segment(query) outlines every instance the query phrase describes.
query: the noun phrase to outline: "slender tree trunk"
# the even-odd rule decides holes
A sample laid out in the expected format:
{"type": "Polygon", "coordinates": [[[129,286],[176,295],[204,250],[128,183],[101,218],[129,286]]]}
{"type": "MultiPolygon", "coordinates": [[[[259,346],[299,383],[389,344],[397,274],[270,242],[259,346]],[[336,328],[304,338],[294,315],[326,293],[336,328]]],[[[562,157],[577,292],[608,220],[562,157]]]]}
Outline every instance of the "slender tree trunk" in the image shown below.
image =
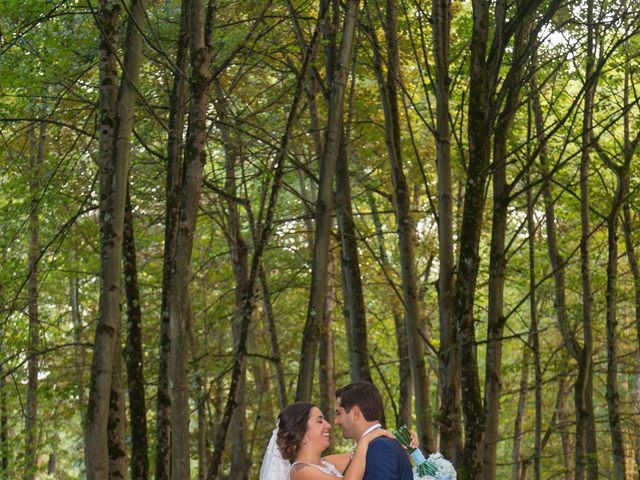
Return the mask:
{"type": "Polygon", "coordinates": [[[121,258],[122,251],[121,242],[127,167],[126,156],[114,154],[116,122],[116,96],[117,86],[116,35],[119,12],[118,2],[114,0],[100,0],[97,19],[100,36],[100,82],[99,107],[100,111],[99,164],[101,249],[100,293],[99,312],[94,347],[85,432],[85,461],[88,480],[105,480],[109,475],[109,460],[107,435],[110,397],[115,345],[118,337],[117,332],[121,321],[119,308],[120,304],[121,258]]]}
{"type": "MultiPolygon", "coordinates": [[[[532,106],[535,122],[535,129],[539,145],[541,167],[543,178],[542,191],[545,208],[545,220],[547,249],[554,281],[554,306],[558,325],[562,338],[564,346],[571,357],[579,363],[582,353],[582,349],[569,322],[566,298],[565,262],[560,253],[557,241],[555,214],[554,197],[551,185],[545,135],[544,133],[543,114],[535,73],[531,76],[532,106]]],[[[572,447],[566,425],[568,416],[566,402],[566,398],[562,398],[558,415],[563,448],[563,457],[565,464],[565,474],[567,479],[572,478],[570,460],[572,447]]],[[[535,54],[532,63],[532,69],[536,71],[537,61],[535,54]]],[[[564,382],[561,388],[567,388],[564,382]]]]}
{"type": "Polygon", "coordinates": [[[318,374],[319,390],[320,395],[319,400],[319,405],[321,410],[324,414],[325,418],[330,424],[334,424],[335,399],[334,358],[333,316],[336,293],[335,277],[336,273],[336,261],[334,253],[330,253],[329,260],[327,267],[327,294],[324,306],[325,310],[323,317],[323,322],[320,329],[319,370],[318,374]]]}
{"type": "Polygon", "coordinates": [[[259,273],[259,277],[262,294],[264,312],[264,317],[267,324],[267,329],[269,333],[269,340],[275,367],[278,387],[278,397],[281,410],[288,404],[287,397],[284,369],[281,357],[275,318],[272,305],[270,292],[268,285],[266,276],[263,265],[261,263],[259,273]]]}
{"type": "Polygon", "coordinates": [[[473,309],[479,260],[478,251],[480,234],[485,203],[484,192],[487,183],[490,143],[489,107],[491,95],[489,91],[486,52],[488,40],[489,8],[488,2],[473,0],[473,29],[471,43],[469,104],[468,121],[469,158],[463,208],[457,274],[454,292],[454,319],[461,365],[462,409],[464,417],[465,445],[464,458],[460,474],[461,479],[478,479],[482,474],[482,456],[485,415],[483,409],[477,365],[475,331],[473,309]]]}
{"type": "Polygon", "coordinates": [[[131,437],[131,449],[130,472],[133,479],[147,480],[149,473],[149,464],[148,459],[146,409],[144,371],[143,365],[142,320],[140,296],[138,285],[138,275],[132,210],[130,194],[128,187],[125,208],[123,247],[123,258],[124,284],[126,297],[127,333],[125,352],[126,361],[131,437]]]}
{"type": "Polygon", "coordinates": [[[579,359],[579,369],[575,390],[576,428],[576,480],[588,479],[593,480],[598,479],[598,466],[593,398],[593,324],[592,313],[593,295],[590,262],[590,198],[589,185],[590,155],[593,138],[593,113],[596,84],[594,80],[595,48],[594,43],[593,2],[587,4],[588,17],[587,60],[585,79],[588,84],[585,92],[582,127],[582,144],[580,168],[580,199],[581,233],[580,249],[581,269],[583,350],[579,359]]]}
{"type": "MultiPolygon", "coordinates": [[[[117,217],[117,239],[114,243],[120,250],[114,257],[122,264],[117,268],[120,274],[123,270],[123,245],[126,204],[130,150],[130,139],[133,128],[135,101],[141,61],[143,40],[141,31],[145,20],[144,8],[141,0],[131,0],[128,10],[127,29],[125,43],[125,55],[117,102],[116,122],[114,130],[114,160],[117,186],[113,190],[117,198],[114,203],[114,213],[117,217]]],[[[110,399],[109,404],[109,478],[114,479],[128,479],[127,453],[125,442],[126,418],[122,374],[122,318],[120,300],[120,285],[118,285],[118,295],[116,331],[116,339],[114,348],[110,399]]]]}
{"type": "MultiPolygon", "coordinates": [[[[194,332],[194,327],[195,321],[191,306],[189,306],[189,313],[188,332],[192,364],[197,365],[193,377],[193,383],[195,394],[198,427],[197,432],[197,449],[198,455],[197,459],[198,465],[197,475],[199,480],[204,480],[206,476],[207,441],[206,434],[207,430],[206,417],[206,406],[208,399],[209,392],[206,388],[206,378],[202,373],[203,368],[198,365],[198,362],[201,357],[194,332]]],[[[208,345],[207,327],[205,321],[204,332],[204,337],[201,344],[208,345]]],[[[206,296],[203,304],[207,306],[206,296]]],[[[206,365],[204,369],[206,376],[206,365]]]]}
{"type": "MultiPolygon", "coordinates": [[[[240,339],[240,326],[242,319],[243,300],[247,297],[248,267],[248,245],[241,232],[241,221],[237,203],[236,169],[240,160],[240,145],[232,136],[227,126],[229,121],[225,95],[219,83],[215,80],[216,100],[215,104],[218,117],[218,125],[221,133],[225,155],[225,168],[226,172],[225,191],[227,198],[227,230],[226,234],[231,258],[235,282],[235,311],[232,329],[234,345],[237,349],[237,343],[240,339]]],[[[242,480],[246,479],[248,472],[248,462],[246,450],[247,438],[246,405],[245,401],[246,379],[246,359],[244,360],[236,394],[236,407],[231,422],[231,439],[230,443],[231,457],[231,478],[242,480]]]]}
{"type": "Polygon", "coordinates": [[[109,403],[108,432],[109,480],[126,480],[128,477],[128,472],[126,444],[125,434],[126,430],[126,419],[124,395],[122,376],[122,362],[123,358],[122,345],[122,334],[121,326],[118,326],[116,334],[116,343],[114,349],[110,398],[109,403]]]}
{"type": "Polygon", "coordinates": [[[57,456],[55,452],[51,452],[49,456],[48,462],[47,465],[47,471],[48,475],[52,476],[55,475],[56,471],[57,463],[57,456]]]}
{"type": "Polygon", "coordinates": [[[185,73],[187,68],[188,52],[188,10],[189,0],[182,0],[180,24],[180,30],[178,38],[172,90],[170,98],[169,129],[167,152],[165,223],[160,331],[157,398],[156,399],[156,415],[155,480],[169,480],[170,476],[171,400],[170,396],[168,372],[170,344],[169,299],[173,263],[176,247],[182,163],[182,146],[184,130],[184,110],[187,88],[185,73]]]}
{"type": "Polygon", "coordinates": [[[508,140],[513,120],[518,110],[520,90],[523,84],[521,80],[525,60],[528,56],[524,51],[527,38],[525,28],[522,23],[514,35],[514,55],[509,76],[503,88],[507,95],[503,109],[498,117],[494,131],[493,170],[493,203],[490,248],[488,305],[487,324],[487,344],[485,366],[484,408],[485,414],[484,447],[483,458],[485,480],[491,480],[496,477],[497,445],[500,439],[499,428],[500,403],[502,386],[502,339],[505,325],[504,310],[504,298],[505,274],[507,263],[505,244],[511,188],[507,181],[508,140]]]}
{"type": "Polygon", "coordinates": [[[572,435],[568,427],[573,421],[569,411],[568,400],[570,393],[570,385],[566,378],[562,378],[559,385],[559,396],[557,404],[558,417],[560,434],[561,438],[565,475],[564,476],[565,480],[572,480],[576,477],[572,467],[576,462],[572,463],[572,454],[575,455],[574,446],[572,440],[572,435]]]}
{"type": "Polygon", "coordinates": [[[4,480],[8,480],[9,470],[9,456],[10,450],[9,443],[8,413],[6,388],[7,390],[7,382],[1,365],[0,368],[0,479],[4,480]]]}
{"type": "Polygon", "coordinates": [[[608,242],[607,282],[606,293],[606,321],[607,343],[607,373],[606,394],[608,409],[609,430],[610,430],[615,476],[615,480],[626,480],[625,452],[620,414],[620,397],[618,389],[618,350],[617,327],[617,300],[618,250],[618,218],[621,205],[623,201],[623,193],[621,172],[616,170],[617,183],[616,194],[607,220],[608,242]]]}
{"type": "Polygon", "coordinates": [[[31,199],[31,205],[29,217],[29,258],[28,303],[29,331],[28,354],[28,380],[25,419],[25,453],[24,476],[25,480],[35,480],[37,469],[38,377],[40,354],[40,330],[38,314],[38,258],[40,253],[39,236],[40,223],[39,219],[40,187],[40,168],[43,162],[46,133],[45,122],[41,122],[37,133],[35,124],[31,125],[28,132],[29,150],[29,188],[31,199]]]}
{"type": "Polygon", "coordinates": [[[386,14],[385,35],[388,53],[387,68],[387,78],[384,77],[382,53],[376,36],[374,26],[369,13],[369,28],[372,45],[374,49],[374,66],[385,117],[385,141],[389,160],[394,193],[394,201],[400,256],[402,287],[402,297],[404,305],[404,320],[414,396],[416,425],[421,444],[430,452],[435,449],[431,418],[431,412],[427,411],[428,399],[428,389],[423,344],[419,330],[421,317],[419,305],[417,279],[415,268],[415,226],[410,207],[410,193],[405,176],[401,151],[400,130],[400,121],[398,105],[398,86],[400,82],[400,70],[397,37],[397,6],[395,0],[388,0],[386,4],[386,14]]]}
{"type": "Polygon", "coordinates": [[[324,146],[323,158],[320,166],[319,187],[316,205],[314,251],[309,302],[303,337],[296,395],[297,400],[310,400],[314,376],[313,374],[318,346],[318,332],[324,312],[324,303],[326,295],[326,269],[328,262],[329,244],[333,207],[333,185],[342,134],[343,109],[347,78],[350,70],[358,10],[359,0],[348,0],[346,3],[341,45],[338,56],[338,64],[332,84],[331,97],[329,108],[328,125],[324,146]]]}
{"type": "Polygon", "coordinates": [[[371,372],[369,366],[369,359],[366,318],[355,224],[353,216],[348,159],[348,133],[343,133],[337,162],[336,177],[336,214],[340,237],[340,260],[343,284],[343,299],[346,323],[347,338],[349,349],[349,369],[352,382],[361,381],[372,381],[371,372]]]}
{"type": "Polygon", "coordinates": [[[534,372],[535,417],[534,422],[534,451],[533,455],[534,469],[534,480],[540,480],[540,464],[542,452],[542,373],[540,354],[540,347],[539,326],[537,306],[537,287],[536,272],[534,206],[533,197],[531,190],[529,174],[527,176],[527,224],[529,255],[529,301],[530,313],[531,345],[533,358],[534,372]]]}
{"type": "MultiPolygon", "coordinates": [[[[640,353],[640,268],[635,250],[634,249],[633,228],[630,199],[627,196],[623,205],[623,227],[627,260],[632,275],[634,294],[634,320],[636,332],[636,337],[637,347],[640,353]]],[[[636,373],[636,383],[634,407],[637,414],[640,414],[640,373],[636,373]]],[[[640,472],[640,438],[635,438],[634,445],[636,467],[640,472]]]]}
{"type": "MultiPolygon", "coordinates": [[[[609,427],[610,431],[615,473],[615,479],[622,480],[626,478],[626,467],[624,441],[620,416],[620,398],[617,379],[618,371],[617,317],[618,233],[618,224],[620,212],[628,202],[627,197],[629,193],[629,171],[634,154],[640,138],[640,131],[632,141],[630,135],[629,103],[630,91],[630,68],[628,54],[625,63],[624,89],[623,140],[623,162],[621,166],[615,163],[596,141],[595,147],[604,163],[612,172],[616,179],[616,189],[611,208],[607,219],[608,241],[608,256],[606,301],[607,319],[606,323],[607,339],[607,381],[606,396],[608,405],[609,427]]],[[[629,262],[634,280],[637,273],[637,264],[629,229],[629,235],[625,234],[625,239],[628,243],[629,262]]]]}
{"type": "Polygon", "coordinates": [[[211,61],[210,36],[206,26],[205,9],[203,0],[191,0],[189,8],[191,64],[190,101],[188,135],[184,156],[179,202],[179,209],[176,238],[176,248],[173,263],[169,297],[170,338],[169,371],[171,411],[171,478],[190,478],[189,389],[187,378],[190,266],[201,189],[205,154],[204,145],[207,137],[206,116],[210,98],[210,65],[211,61]]]}
{"type": "Polygon", "coordinates": [[[76,381],[77,403],[82,421],[82,425],[84,429],[84,412],[83,408],[85,404],[85,393],[83,377],[84,368],[85,364],[84,359],[83,348],[80,344],[82,340],[82,333],[83,327],[80,312],[79,291],[77,278],[71,277],[69,280],[69,292],[70,294],[69,301],[73,326],[73,337],[76,345],[74,355],[74,364],[76,381]]]}
{"type": "Polygon", "coordinates": [[[435,66],[436,118],[436,138],[438,190],[438,236],[439,262],[438,295],[440,346],[438,354],[440,375],[439,382],[441,404],[438,424],[440,435],[440,450],[444,456],[457,463],[461,455],[462,445],[460,418],[460,385],[459,366],[453,317],[454,265],[453,213],[453,198],[451,164],[451,136],[449,122],[449,92],[451,80],[449,76],[450,52],[451,0],[434,0],[432,4],[433,32],[433,49],[435,66]]]}
{"type": "MultiPolygon", "coordinates": [[[[411,425],[412,421],[412,393],[413,387],[412,383],[410,361],[409,357],[407,335],[402,316],[399,312],[397,306],[397,302],[392,302],[391,308],[394,319],[397,354],[399,361],[398,369],[399,389],[399,401],[396,422],[396,426],[407,425],[411,425]]],[[[391,271],[390,263],[384,242],[384,233],[375,200],[370,190],[368,193],[368,200],[371,210],[375,228],[381,267],[385,271],[391,271]]]]}
{"type": "MultiPolygon", "coordinates": [[[[523,480],[526,476],[526,464],[522,452],[522,446],[524,434],[523,428],[523,424],[526,413],[526,407],[529,385],[529,369],[531,354],[530,345],[525,345],[523,349],[522,359],[520,363],[520,387],[518,395],[518,405],[514,425],[514,441],[512,451],[513,480],[523,480]]],[[[530,341],[533,336],[533,330],[530,335],[530,341]]]]}
{"type": "MultiPolygon", "coordinates": [[[[84,348],[81,344],[83,327],[80,312],[80,307],[78,281],[76,277],[70,277],[69,282],[69,302],[71,310],[71,316],[73,327],[73,337],[76,345],[74,349],[74,364],[77,400],[77,405],[84,436],[85,422],[85,386],[84,382],[85,360],[85,353],[84,348]]],[[[85,466],[83,462],[80,467],[81,474],[85,475],[85,466]]]]}

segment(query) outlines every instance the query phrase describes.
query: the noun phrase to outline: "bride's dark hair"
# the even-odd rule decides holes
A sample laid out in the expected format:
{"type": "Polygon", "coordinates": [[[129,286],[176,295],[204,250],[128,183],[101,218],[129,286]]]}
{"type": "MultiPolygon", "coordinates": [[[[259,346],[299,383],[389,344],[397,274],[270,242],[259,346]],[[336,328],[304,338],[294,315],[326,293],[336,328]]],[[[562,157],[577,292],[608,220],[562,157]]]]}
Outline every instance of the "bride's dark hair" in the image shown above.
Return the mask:
{"type": "Polygon", "coordinates": [[[283,458],[292,461],[296,458],[302,444],[304,436],[307,430],[309,417],[313,404],[305,402],[296,402],[284,408],[280,413],[278,420],[278,426],[277,445],[283,458]]]}

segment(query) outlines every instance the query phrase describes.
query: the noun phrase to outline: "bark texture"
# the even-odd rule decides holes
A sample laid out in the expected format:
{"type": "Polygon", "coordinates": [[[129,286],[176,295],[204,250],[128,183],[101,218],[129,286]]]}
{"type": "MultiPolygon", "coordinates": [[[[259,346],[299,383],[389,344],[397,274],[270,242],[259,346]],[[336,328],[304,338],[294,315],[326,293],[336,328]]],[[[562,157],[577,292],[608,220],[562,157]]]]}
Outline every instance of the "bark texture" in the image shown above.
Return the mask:
{"type": "Polygon", "coordinates": [[[113,0],[102,0],[99,4],[97,19],[100,36],[100,82],[99,105],[100,114],[99,161],[101,257],[99,313],[95,336],[85,433],[85,461],[88,480],[102,480],[108,477],[109,467],[107,437],[109,405],[115,345],[120,321],[120,281],[121,277],[122,231],[127,165],[123,161],[129,158],[114,155],[114,136],[116,113],[117,70],[115,37],[120,6],[113,0]]]}
{"type": "Polygon", "coordinates": [[[123,254],[124,284],[126,299],[127,331],[125,352],[131,435],[131,451],[130,468],[131,478],[145,480],[149,477],[149,463],[148,458],[145,386],[142,337],[143,339],[141,306],[138,282],[138,273],[134,232],[133,215],[129,190],[127,190],[123,244],[123,254]]]}

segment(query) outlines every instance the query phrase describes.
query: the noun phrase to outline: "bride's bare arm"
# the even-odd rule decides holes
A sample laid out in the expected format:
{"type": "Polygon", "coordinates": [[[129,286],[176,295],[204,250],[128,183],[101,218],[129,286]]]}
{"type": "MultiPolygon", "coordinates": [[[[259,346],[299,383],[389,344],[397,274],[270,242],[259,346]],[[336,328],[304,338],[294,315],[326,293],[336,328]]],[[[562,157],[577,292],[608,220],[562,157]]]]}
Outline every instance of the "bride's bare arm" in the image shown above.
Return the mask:
{"type": "Polygon", "coordinates": [[[368,434],[359,441],[352,459],[347,465],[346,469],[344,472],[344,480],[362,480],[363,478],[366,464],[366,456],[369,445],[372,441],[382,436],[392,437],[394,436],[384,429],[377,429],[368,434]]]}
{"type": "MultiPolygon", "coordinates": [[[[344,473],[351,460],[352,453],[348,452],[349,453],[334,454],[323,457],[326,461],[334,465],[340,472],[344,473]]],[[[417,436],[415,432],[411,431],[410,433],[411,437],[411,448],[418,448],[420,444],[417,436]]]]}

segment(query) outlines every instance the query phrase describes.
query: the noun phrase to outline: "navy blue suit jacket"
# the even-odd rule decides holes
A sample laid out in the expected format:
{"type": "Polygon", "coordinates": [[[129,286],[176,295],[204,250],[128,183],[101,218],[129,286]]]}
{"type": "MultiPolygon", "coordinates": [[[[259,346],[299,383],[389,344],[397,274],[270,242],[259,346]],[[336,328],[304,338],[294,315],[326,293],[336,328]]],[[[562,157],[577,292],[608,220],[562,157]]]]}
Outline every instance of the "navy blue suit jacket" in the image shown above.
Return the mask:
{"type": "Polygon", "coordinates": [[[379,437],[371,442],[368,448],[366,456],[366,466],[363,480],[413,480],[413,475],[410,463],[406,452],[396,440],[388,437],[379,437]]]}

